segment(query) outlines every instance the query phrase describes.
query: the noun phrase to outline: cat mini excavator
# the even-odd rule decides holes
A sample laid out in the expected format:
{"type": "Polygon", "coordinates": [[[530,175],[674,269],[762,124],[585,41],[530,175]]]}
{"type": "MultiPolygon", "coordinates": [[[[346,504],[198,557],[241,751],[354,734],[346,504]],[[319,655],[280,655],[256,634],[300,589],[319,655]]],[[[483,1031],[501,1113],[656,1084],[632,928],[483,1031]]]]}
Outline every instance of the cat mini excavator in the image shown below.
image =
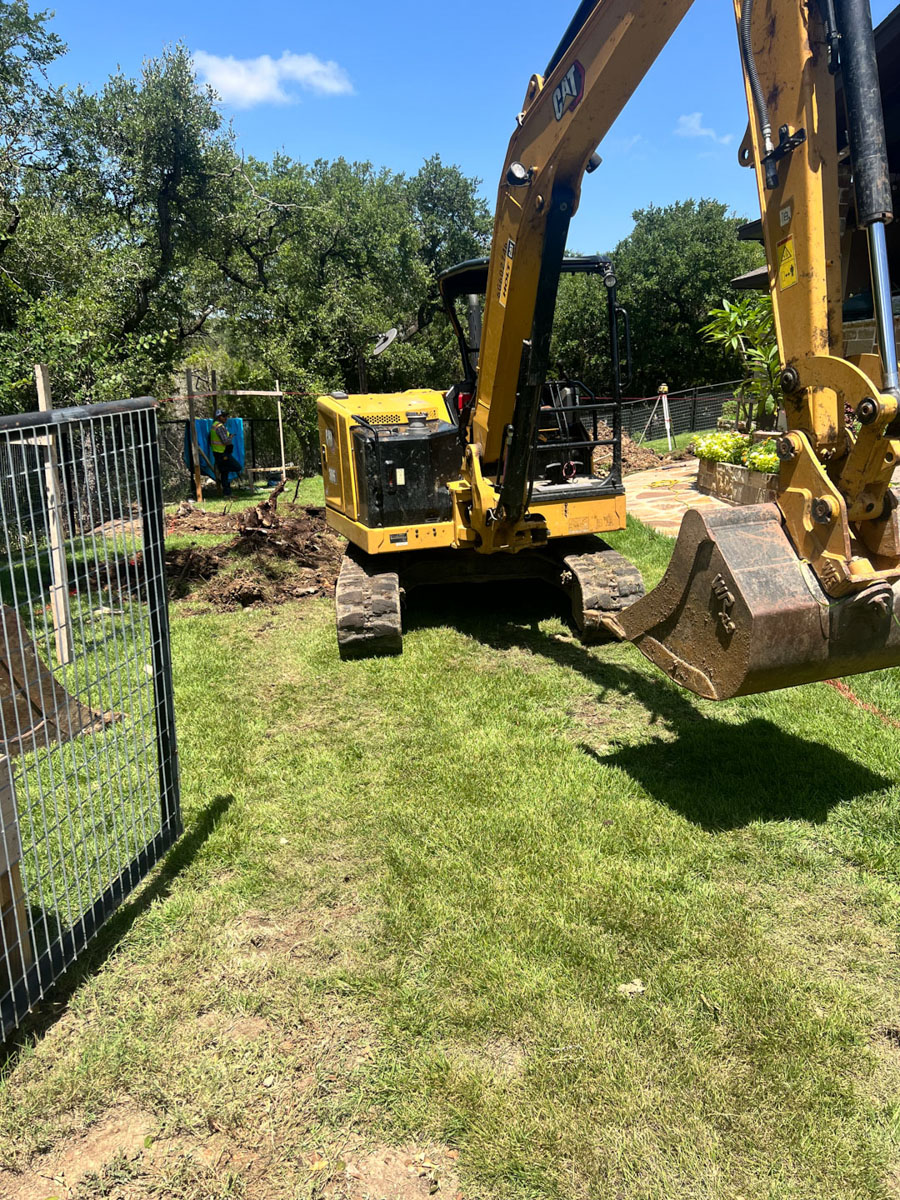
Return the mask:
{"type": "MultiPolygon", "coordinates": [[[[869,0],[734,0],[749,119],[738,161],[755,170],[781,362],[787,429],[777,442],[780,465],[777,503],[705,513],[688,510],[662,583],[645,597],[637,571],[596,536],[624,526],[618,412],[598,428],[599,402],[576,381],[547,382],[550,334],[568,227],[599,143],[689,7],[688,0],[584,0],[544,72],[531,78],[508,150],[499,188],[490,260],[454,268],[441,281],[442,296],[460,339],[465,378],[448,392],[416,391],[388,396],[331,395],[318,401],[327,520],[351,542],[336,591],[338,638],[343,654],[399,650],[401,593],[422,583],[516,577],[549,579],[570,594],[576,623],[586,636],[605,635],[630,640],[671,678],[705,698],[719,699],[900,664],[900,517],[890,482],[900,449],[900,398],[885,237],[892,201],[869,0]],[[879,354],[843,358],[839,163],[850,157],[856,225],[867,237],[879,354]],[[846,112],[846,140],[838,138],[838,82],[846,112]],[[608,466],[595,470],[605,448],[608,466]]],[[[611,341],[617,357],[619,308],[610,264],[580,260],[609,284],[611,341]]]]}

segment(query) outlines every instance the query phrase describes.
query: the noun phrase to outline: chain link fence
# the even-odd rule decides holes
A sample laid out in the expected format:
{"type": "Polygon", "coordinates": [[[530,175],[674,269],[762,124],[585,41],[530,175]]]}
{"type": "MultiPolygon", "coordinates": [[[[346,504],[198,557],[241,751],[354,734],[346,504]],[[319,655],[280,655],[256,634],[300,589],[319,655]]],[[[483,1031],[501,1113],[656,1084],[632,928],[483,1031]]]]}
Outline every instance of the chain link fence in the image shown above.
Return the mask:
{"type": "Polygon", "coordinates": [[[138,400],[0,418],[0,538],[5,556],[0,575],[0,1042],[10,1034],[180,833],[179,785],[164,569],[159,440],[154,401],[138,400]]]}

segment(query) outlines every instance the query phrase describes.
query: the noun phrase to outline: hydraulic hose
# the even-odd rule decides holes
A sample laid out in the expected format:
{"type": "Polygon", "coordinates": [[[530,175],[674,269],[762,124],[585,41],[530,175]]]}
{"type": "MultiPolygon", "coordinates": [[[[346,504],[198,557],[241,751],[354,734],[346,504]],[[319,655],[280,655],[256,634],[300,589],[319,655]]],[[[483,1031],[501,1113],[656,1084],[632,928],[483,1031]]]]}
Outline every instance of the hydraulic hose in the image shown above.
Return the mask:
{"type": "MultiPolygon", "coordinates": [[[[757,69],[752,46],[751,29],[753,9],[753,0],[742,0],[739,31],[742,58],[749,82],[753,103],[761,128],[765,154],[769,155],[774,149],[770,120],[764,93],[757,69]]],[[[774,162],[768,161],[766,165],[766,186],[771,189],[777,185],[777,168],[774,162]]]]}

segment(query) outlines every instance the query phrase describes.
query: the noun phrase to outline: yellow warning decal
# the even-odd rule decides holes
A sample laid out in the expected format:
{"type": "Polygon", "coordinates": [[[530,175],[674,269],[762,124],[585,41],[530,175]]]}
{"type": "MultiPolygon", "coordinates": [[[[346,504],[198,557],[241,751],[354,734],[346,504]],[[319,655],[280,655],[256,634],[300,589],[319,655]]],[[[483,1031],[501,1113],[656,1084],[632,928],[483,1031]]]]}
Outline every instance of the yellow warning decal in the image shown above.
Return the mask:
{"type": "Polygon", "coordinates": [[[794,237],[790,235],[777,243],[778,280],[780,289],[784,290],[796,284],[798,280],[794,250],[794,237]]]}
{"type": "Polygon", "coordinates": [[[502,307],[506,308],[509,291],[512,270],[512,266],[515,250],[515,242],[510,238],[507,243],[501,274],[501,278],[499,294],[499,301],[502,307]]]}

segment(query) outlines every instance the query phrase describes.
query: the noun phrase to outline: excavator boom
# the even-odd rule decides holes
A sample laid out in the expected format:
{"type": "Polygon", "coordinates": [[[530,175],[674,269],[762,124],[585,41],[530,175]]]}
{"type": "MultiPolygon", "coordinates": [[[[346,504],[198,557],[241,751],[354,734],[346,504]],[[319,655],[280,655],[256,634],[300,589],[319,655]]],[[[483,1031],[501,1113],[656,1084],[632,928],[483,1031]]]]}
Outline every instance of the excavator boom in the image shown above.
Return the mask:
{"type": "MultiPolygon", "coordinates": [[[[900,663],[900,519],[890,480],[900,452],[897,369],[884,232],[892,207],[869,0],[758,0],[734,0],[750,123],[738,159],[756,172],[788,427],[778,443],[780,467],[777,504],[685,518],[668,572],[655,591],[605,621],[609,631],[632,642],[676,681],[709,698],[723,698],[900,663]],[[839,162],[848,152],[853,174],[856,225],[867,230],[880,352],[851,362],[843,357],[839,162]],[[847,111],[849,147],[838,146],[836,80],[839,69],[847,111]],[[849,409],[859,422],[855,432],[844,421],[849,409]]],[[[470,456],[495,483],[498,502],[487,514],[502,529],[526,522],[528,465],[546,366],[556,291],[567,229],[592,152],[688,8],[688,0],[602,0],[581,5],[545,76],[532,78],[506,160],[498,198],[470,456]]],[[[513,536],[491,532],[495,544],[512,544],[513,536]]]]}

